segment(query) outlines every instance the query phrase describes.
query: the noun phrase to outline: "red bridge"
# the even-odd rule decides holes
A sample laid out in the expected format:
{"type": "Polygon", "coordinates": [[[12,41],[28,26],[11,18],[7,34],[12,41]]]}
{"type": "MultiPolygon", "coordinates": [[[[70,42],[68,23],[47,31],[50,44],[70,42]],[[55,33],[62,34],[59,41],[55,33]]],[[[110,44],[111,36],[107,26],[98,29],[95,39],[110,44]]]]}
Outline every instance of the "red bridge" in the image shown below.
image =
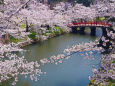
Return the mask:
{"type": "Polygon", "coordinates": [[[73,22],[73,23],[68,25],[68,27],[79,26],[77,27],[82,26],[88,26],[91,27],[89,26],[102,27],[110,27],[112,25],[107,22],[99,22],[93,21],[95,22],[73,22]]]}
{"type": "Polygon", "coordinates": [[[110,29],[111,28],[111,24],[107,23],[109,22],[105,22],[97,21],[99,22],[95,21],[91,22],[90,21],[84,22],[75,22],[77,21],[73,22],[70,24],[68,24],[68,27],[72,28],[72,32],[75,33],[85,34],[85,27],[90,27],[90,35],[91,35],[95,36],[96,34],[96,27],[101,27],[102,31],[103,34],[101,35],[107,35],[107,30],[105,29],[110,29]]]}
{"type": "Polygon", "coordinates": [[[105,42],[100,38],[98,46],[100,46],[106,50],[108,50],[112,44],[110,40],[112,40],[114,40],[110,37],[112,36],[108,36],[108,30],[110,33],[110,31],[114,33],[115,33],[114,29],[110,26],[113,26],[107,22],[100,22],[102,21],[96,22],[97,21],[89,22],[90,21],[86,22],[75,22],[77,21],[73,22],[67,26],[71,28],[73,33],[83,34],[87,34],[86,33],[87,30],[85,30],[87,26],[88,27],[90,28],[90,32],[89,30],[90,33],[89,34],[93,36],[95,36],[96,35],[97,27],[101,27],[100,28],[102,32],[102,36],[104,36],[106,40],[108,40],[110,41],[106,42],[106,46],[104,45],[103,45],[105,42]]]}

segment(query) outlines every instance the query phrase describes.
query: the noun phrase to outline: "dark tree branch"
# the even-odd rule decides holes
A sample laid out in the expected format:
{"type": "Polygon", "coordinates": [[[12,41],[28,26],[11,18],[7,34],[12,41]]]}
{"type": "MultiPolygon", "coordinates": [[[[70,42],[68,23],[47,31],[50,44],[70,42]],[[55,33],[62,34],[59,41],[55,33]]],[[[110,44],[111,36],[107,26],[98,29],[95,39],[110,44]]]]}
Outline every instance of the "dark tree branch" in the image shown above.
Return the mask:
{"type": "Polygon", "coordinates": [[[19,8],[13,13],[8,17],[8,20],[14,15],[20,11],[24,6],[28,4],[31,0],[29,0],[26,2],[19,8]]]}

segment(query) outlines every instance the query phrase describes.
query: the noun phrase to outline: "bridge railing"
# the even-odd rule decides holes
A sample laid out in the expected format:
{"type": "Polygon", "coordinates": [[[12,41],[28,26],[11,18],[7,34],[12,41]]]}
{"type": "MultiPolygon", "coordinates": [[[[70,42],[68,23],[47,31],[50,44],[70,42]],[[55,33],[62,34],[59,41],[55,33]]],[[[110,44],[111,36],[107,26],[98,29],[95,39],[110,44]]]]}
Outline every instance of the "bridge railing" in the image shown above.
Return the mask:
{"type": "Polygon", "coordinates": [[[93,21],[95,22],[74,22],[70,24],[68,24],[69,27],[74,26],[101,26],[110,27],[112,25],[107,22],[99,22],[93,21]]]}

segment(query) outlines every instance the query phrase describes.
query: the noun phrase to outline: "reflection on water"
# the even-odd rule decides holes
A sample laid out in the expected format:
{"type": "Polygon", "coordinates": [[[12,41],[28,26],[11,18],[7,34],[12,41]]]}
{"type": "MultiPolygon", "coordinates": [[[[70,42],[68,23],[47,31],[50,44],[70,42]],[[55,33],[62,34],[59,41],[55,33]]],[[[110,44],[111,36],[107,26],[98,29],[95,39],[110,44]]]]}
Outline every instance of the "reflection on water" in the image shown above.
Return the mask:
{"type": "Polygon", "coordinates": [[[64,49],[67,48],[71,47],[71,46],[76,44],[79,43],[92,41],[96,39],[96,37],[87,36],[74,34],[64,34],[66,35],[57,36],[59,37],[52,38],[46,41],[39,43],[31,45],[25,47],[24,49],[28,50],[28,53],[25,53],[26,58],[28,58],[30,60],[36,60],[34,61],[38,60],[38,61],[43,58],[48,58],[53,55],[56,55],[63,52],[64,49]]]}
{"type": "MultiPolygon", "coordinates": [[[[32,81],[28,78],[25,79],[24,77],[20,76],[19,77],[19,82],[15,85],[18,86],[87,86],[89,82],[89,81],[88,77],[92,75],[93,75],[92,70],[93,69],[91,69],[93,65],[98,68],[100,66],[99,59],[101,55],[99,54],[95,54],[95,59],[93,60],[84,60],[84,59],[81,55],[80,57],[80,53],[77,53],[73,55],[68,60],[64,60],[62,64],[54,65],[56,64],[46,64],[43,66],[41,66],[42,71],[46,72],[46,74],[39,76],[39,81],[35,82],[36,81],[32,81]]],[[[24,54],[25,56],[28,61],[39,61],[39,60],[44,58],[48,58],[53,55],[56,55],[62,53],[65,48],[71,47],[71,46],[76,44],[79,43],[93,41],[95,40],[95,37],[85,36],[86,35],[69,34],[64,34],[66,35],[57,36],[59,37],[52,38],[46,41],[40,43],[34,44],[24,47],[25,50],[29,50],[25,53],[24,54]]]]}

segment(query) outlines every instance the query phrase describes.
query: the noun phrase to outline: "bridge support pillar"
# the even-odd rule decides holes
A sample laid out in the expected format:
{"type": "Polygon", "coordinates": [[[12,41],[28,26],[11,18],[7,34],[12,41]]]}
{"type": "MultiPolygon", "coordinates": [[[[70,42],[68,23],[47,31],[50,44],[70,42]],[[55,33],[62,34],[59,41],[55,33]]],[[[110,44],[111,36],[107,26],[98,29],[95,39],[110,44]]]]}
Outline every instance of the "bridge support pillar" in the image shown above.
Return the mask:
{"type": "Polygon", "coordinates": [[[80,27],[79,33],[81,34],[85,34],[85,27],[80,27]]]}
{"type": "Polygon", "coordinates": [[[72,32],[75,33],[77,33],[77,27],[73,26],[72,28],[72,32]]]}
{"type": "Polygon", "coordinates": [[[96,34],[96,27],[92,27],[90,28],[91,30],[90,36],[91,34],[91,36],[95,36],[96,34]]]}
{"type": "Polygon", "coordinates": [[[102,27],[102,36],[107,37],[107,34],[106,27],[102,27]]]}

